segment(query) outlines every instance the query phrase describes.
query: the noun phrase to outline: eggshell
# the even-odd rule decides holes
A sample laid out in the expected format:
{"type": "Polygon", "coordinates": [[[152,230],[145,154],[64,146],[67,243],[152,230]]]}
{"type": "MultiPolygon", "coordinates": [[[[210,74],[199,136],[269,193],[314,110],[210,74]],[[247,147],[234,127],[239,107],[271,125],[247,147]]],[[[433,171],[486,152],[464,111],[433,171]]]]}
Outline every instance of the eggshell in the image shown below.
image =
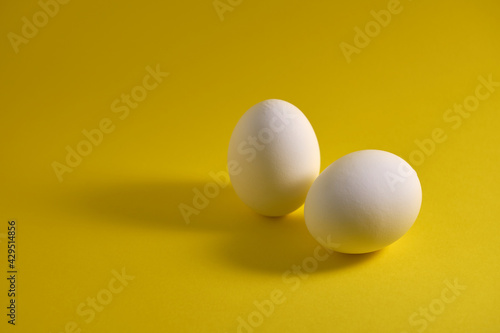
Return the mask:
{"type": "Polygon", "coordinates": [[[292,212],[301,206],[304,202],[309,188],[319,173],[320,163],[320,155],[318,142],[312,126],[304,114],[295,106],[285,101],[276,99],[269,99],[261,102],[253,106],[241,117],[233,131],[229,144],[228,157],[228,168],[232,185],[243,202],[258,213],[268,216],[281,216],[292,212]]]}
{"type": "Polygon", "coordinates": [[[306,200],[304,211],[307,228],[316,239],[325,246],[336,251],[346,253],[365,253],[378,250],[394,242],[404,235],[411,228],[419,213],[422,200],[422,191],[419,179],[416,173],[409,164],[399,157],[391,153],[378,150],[362,150],[345,155],[326,168],[315,181],[311,187],[306,200]]]}

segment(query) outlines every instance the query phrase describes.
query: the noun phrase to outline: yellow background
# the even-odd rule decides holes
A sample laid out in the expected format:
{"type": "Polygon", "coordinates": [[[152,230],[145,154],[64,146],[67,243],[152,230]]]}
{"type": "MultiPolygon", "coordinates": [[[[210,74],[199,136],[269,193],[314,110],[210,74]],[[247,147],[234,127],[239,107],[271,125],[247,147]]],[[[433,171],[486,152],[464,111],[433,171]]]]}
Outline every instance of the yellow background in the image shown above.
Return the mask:
{"type": "MultiPolygon", "coordinates": [[[[353,44],[355,26],[362,28],[373,19],[369,11],[387,9],[387,1],[244,1],[225,12],[221,21],[211,1],[82,1],[74,0],[60,7],[58,13],[16,54],[6,34],[21,34],[23,15],[29,19],[41,9],[37,1],[4,1],[0,6],[0,85],[2,108],[0,115],[0,210],[1,232],[5,238],[8,219],[17,219],[18,269],[17,326],[6,325],[7,280],[1,282],[1,332],[65,332],[65,324],[74,321],[82,332],[237,332],[238,317],[247,318],[274,289],[282,290],[286,299],[254,332],[417,332],[422,326],[411,326],[409,316],[440,298],[447,281],[457,281],[467,289],[426,327],[425,332],[496,332],[500,329],[499,202],[499,135],[500,87],[456,130],[443,120],[444,112],[474,93],[480,75],[500,82],[500,6],[498,1],[456,1],[402,0],[402,11],[348,63],[339,46],[343,42],[353,44]],[[209,172],[224,171],[229,137],[238,119],[251,105],[268,98],[282,98],[298,106],[312,122],[320,144],[323,170],[336,159],[352,151],[371,148],[391,151],[408,160],[417,140],[429,139],[434,128],[442,128],[448,137],[416,168],[423,187],[423,206],[415,225],[401,240],[375,254],[332,256],[306,277],[294,292],[281,275],[313,254],[317,244],[305,228],[302,209],[278,220],[258,216],[243,205],[229,186],[186,225],[177,207],[181,203],[192,204],[193,190],[210,182],[209,172]],[[96,128],[103,117],[111,119],[116,128],[60,183],[51,165],[54,160],[64,164],[67,145],[74,147],[85,138],[81,131],[96,128]],[[149,67],[157,66],[171,74],[122,120],[111,109],[111,102],[141,83],[149,67]],[[79,304],[101,292],[122,268],[135,277],[89,324],[76,311],[79,304]]],[[[7,270],[6,238],[1,243],[1,272],[7,270]]]]}

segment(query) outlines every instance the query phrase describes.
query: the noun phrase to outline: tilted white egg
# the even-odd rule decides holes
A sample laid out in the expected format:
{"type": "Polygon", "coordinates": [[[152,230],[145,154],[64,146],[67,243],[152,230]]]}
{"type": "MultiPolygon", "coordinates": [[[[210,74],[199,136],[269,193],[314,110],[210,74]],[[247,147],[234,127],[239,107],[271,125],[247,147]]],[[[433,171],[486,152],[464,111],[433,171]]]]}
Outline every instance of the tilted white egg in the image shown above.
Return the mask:
{"type": "Polygon", "coordinates": [[[391,153],[378,150],[363,150],[348,154],[335,161],[322,172],[311,187],[306,200],[304,211],[307,228],[316,239],[325,246],[339,252],[348,253],[365,253],[378,250],[394,242],[404,235],[411,228],[419,213],[422,200],[422,191],[419,179],[416,173],[409,164],[399,157],[391,153]]]}
{"type": "Polygon", "coordinates": [[[230,141],[228,153],[228,169],[233,187],[243,202],[257,212],[267,216],[281,216],[292,212],[301,206],[304,202],[311,185],[319,174],[320,164],[320,155],[318,142],[312,126],[304,114],[295,106],[285,101],[276,99],[271,99],[260,102],[249,109],[241,118],[234,129],[230,141]]]}

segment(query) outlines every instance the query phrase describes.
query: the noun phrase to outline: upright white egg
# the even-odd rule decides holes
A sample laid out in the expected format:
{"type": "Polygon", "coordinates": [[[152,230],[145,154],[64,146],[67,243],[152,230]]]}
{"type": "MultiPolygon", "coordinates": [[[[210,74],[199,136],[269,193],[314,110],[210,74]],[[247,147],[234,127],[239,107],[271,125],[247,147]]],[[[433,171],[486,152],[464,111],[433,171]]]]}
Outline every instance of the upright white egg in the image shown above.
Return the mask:
{"type": "Polygon", "coordinates": [[[268,216],[281,216],[292,212],[301,206],[304,202],[310,187],[318,175],[320,168],[320,154],[318,142],[314,130],[305,115],[295,106],[285,101],[276,99],[271,99],[260,102],[252,107],[241,117],[233,131],[229,144],[228,155],[228,169],[233,187],[241,200],[252,209],[261,214],[268,216]]]}
{"type": "Polygon", "coordinates": [[[348,154],[335,161],[322,172],[311,187],[306,200],[304,211],[307,228],[316,239],[325,246],[339,252],[348,253],[365,253],[378,250],[394,242],[404,235],[411,228],[419,213],[422,200],[422,190],[418,176],[411,166],[401,158],[389,152],[377,150],[363,150],[348,154]]]}

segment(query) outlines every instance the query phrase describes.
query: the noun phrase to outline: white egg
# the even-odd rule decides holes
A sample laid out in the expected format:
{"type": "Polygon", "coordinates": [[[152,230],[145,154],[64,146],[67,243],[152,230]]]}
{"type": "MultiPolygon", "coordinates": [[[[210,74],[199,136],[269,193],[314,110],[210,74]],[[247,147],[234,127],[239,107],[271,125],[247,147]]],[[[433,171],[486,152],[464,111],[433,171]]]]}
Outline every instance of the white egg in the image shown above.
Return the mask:
{"type": "Polygon", "coordinates": [[[260,102],[249,109],[241,118],[234,129],[230,141],[228,153],[228,169],[232,184],[237,194],[243,202],[258,213],[268,216],[281,216],[292,212],[301,206],[304,202],[310,187],[319,173],[320,165],[320,155],[318,142],[312,126],[304,114],[295,106],[285,101],[276,99],[271,99],[260,102]]]}
{"type": "Polygon", "coordinates": [[[322,172],[311,187],[307,196],[304,210],[306,225],[311,234],[324,246],[339,252],[348,253],[365,253],[378,250],[394,242],[404,235],[411,228],[419,213],[422,200],[422,192],[419,178],[411,166],[401,158],[391,153],[378,150],[363,150],[348,154],[335,161],[322,172]]]}

